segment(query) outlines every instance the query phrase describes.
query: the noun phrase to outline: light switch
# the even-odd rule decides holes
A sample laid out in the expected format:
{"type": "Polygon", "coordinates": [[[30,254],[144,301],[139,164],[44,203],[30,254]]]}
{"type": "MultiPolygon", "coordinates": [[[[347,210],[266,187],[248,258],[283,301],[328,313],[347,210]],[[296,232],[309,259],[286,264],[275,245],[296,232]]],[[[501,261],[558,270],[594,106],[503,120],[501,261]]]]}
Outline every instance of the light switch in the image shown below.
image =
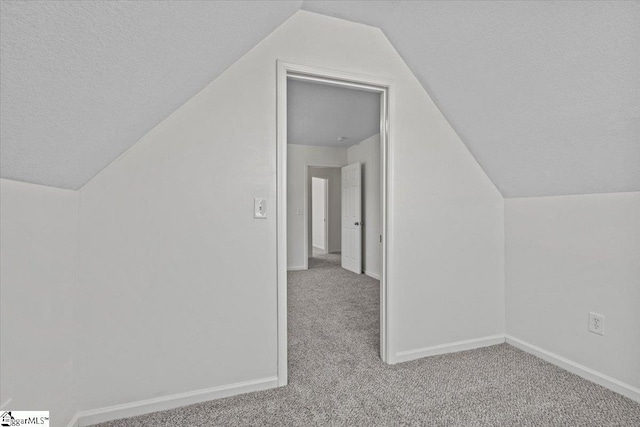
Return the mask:
{"type": "Polygon", "coordinates": [[[297,215],[301,216],[302,214],[303,216],[303,209],[299,208],[298,210],[297,208],[297,215]]]}
{"type": "Polygon", "coordinates": [[[264,219],[267,218],[267,206],[266,199],[262,198],[254,198],[254,218],[260,219],[264,219]]]}

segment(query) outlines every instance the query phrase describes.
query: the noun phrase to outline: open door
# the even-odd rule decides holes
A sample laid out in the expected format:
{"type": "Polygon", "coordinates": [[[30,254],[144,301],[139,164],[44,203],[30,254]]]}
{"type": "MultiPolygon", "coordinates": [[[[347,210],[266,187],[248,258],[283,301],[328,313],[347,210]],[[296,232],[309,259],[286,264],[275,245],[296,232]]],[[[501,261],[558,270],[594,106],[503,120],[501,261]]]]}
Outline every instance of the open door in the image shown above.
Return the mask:
{"type": "Polygon", "coordinates": [[[362,273],[362,244],[361,203],[362,199],[361,186],[361,164],[358,162],[342,167],[342,254],[341,259],[342,267],[358,274],[362,273]]]}

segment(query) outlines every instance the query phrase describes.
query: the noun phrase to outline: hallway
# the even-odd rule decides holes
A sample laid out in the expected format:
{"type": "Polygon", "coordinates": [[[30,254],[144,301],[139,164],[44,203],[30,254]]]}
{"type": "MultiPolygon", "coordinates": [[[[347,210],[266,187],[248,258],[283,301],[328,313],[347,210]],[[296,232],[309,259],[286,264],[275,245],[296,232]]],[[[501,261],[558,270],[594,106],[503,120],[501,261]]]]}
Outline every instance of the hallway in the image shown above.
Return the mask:
{"type": "MultiPolygon", "coordinates": [[[[344,386],[345,394],[341,399],[346,399],[349,392],[348,388],[358,386],[350,381],[343,383],[344,379],[361,380],[375,373],[370,371],[373,366],[382,367],[379,355],[379,281],[362,274],[357,275],[340,267],[340,254],[319,254],[314,250],[314,257],[309,259],[309,271],[289,272],[288,285],[289,327],[289,367],[290,383],[303,387],[334,389],[335,393],[326,397],[333,399],[344,386]]],[[[357,400],[362,398],[357,393],[349,398],[357,400]]]]}

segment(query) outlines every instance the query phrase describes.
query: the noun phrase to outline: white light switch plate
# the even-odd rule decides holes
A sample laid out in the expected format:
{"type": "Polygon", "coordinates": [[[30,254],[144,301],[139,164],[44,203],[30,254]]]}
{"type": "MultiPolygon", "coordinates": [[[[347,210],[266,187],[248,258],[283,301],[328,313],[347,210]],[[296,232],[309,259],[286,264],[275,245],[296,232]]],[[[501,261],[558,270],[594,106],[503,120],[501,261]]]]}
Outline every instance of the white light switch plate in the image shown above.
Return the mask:
{"type": "Polygon", "coordinates": [[[267,218],[267,204],[266,199],[262,198],[254,198],[254,218],[261,219],[263,219],[267,218]]]}

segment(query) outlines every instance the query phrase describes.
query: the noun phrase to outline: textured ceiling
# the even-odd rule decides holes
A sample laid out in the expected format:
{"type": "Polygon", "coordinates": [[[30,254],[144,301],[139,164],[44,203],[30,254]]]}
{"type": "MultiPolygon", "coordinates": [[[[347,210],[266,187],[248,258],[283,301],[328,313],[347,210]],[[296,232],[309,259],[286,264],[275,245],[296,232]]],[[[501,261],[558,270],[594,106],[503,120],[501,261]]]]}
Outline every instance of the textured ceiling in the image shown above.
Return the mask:
{"type": "Polygon", "coordinates": [[[372,92],[342,88],[320,84],[293,80],[289,80],[287,88],[287,116],[288,121],[287,138],[289,144],[312,145],[334,147],[349,147],[380,132],[380,95],[372,92]],[[343,141],[338,141],[338,137],[346,137],[343,141]]]}
{"type": "Polygon", "coordinates": [[[301,2],[111,1],[66,2],[1,1],[1,135],[0,167],[2,177],[66,188],[77,189],[236,61],[300,8],[301,2]]]}
{"type": "Polygon", "coordinates": [[[381,28],[483,168],[505,197],[513,197],[626,191],[640,191],[640,2],[330,2],[312,2],[303,3],[303,9],[363,23],[381,28]]]}
{"type": "MultiPolygon", "coordinates": [[[[640,2],[308,2],[301,8],[375,26],[382,29],[500,191],[509,197],[640,190],[640,2]]],[[[301,6],[301,2],[207,2],[203,1],[75,2],[2,1],[1,14],[1,177],[77,189],[260,41],[301,6]]]]}

